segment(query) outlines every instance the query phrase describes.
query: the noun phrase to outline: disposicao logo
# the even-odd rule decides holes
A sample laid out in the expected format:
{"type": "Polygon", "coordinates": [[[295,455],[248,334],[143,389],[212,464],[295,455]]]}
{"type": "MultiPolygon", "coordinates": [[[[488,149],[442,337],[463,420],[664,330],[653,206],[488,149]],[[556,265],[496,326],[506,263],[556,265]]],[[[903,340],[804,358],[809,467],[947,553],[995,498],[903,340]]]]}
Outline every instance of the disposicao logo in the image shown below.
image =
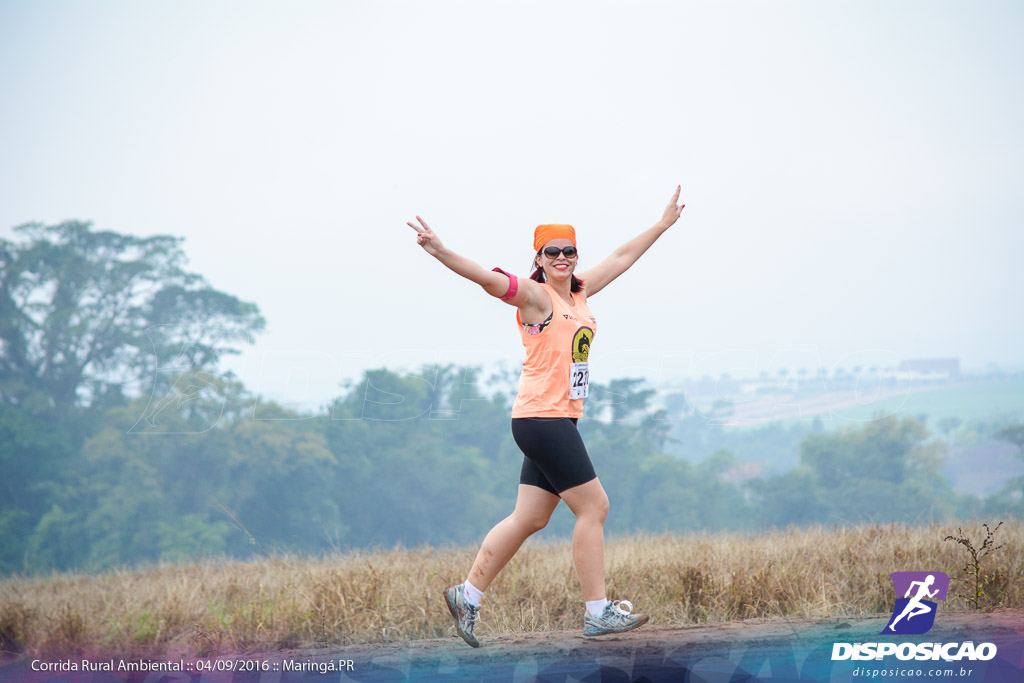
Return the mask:
{"type": "Polygon", "coordinates": [[[881,634],[921,635],[930,630],[934,624],[937,606],[936,600],[946,600],[949,584],[949,577],[944,572],[895,572],[889,575],[893,582],[897,596],[892,616],[881,634]]]}
{"type": "MultiPolygon", "coordinates": [[[[943,572],[897,572],[890,574],[897,596],[892,614],[881,634],[886,635],[920,635],[929,631],[934,624],[937,606],[936,600],[946,600],[949,584],[949,577],[943,572]]],[[[902,660],[936,660],[955,661],[959,660],[984,661],[992,659],[997,653],[997,647],[991,643],[983,643],[976,645],[970,641],[965,642],[933,643],[924,642],[918,643],[903,642],[833,643],[832,660],[880,660],[891,655],[902,660]]]]}

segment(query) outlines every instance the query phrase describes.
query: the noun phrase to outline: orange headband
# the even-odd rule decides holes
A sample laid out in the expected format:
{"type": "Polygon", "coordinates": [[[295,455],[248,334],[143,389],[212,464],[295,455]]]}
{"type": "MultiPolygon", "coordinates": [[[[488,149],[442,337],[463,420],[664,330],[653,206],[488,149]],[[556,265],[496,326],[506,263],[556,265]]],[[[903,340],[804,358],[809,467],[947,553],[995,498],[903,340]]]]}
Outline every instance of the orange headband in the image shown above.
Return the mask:
{"type": "Polygon", "coordinates": [[[555,239],[567,239],[576,247],[576,238],[575,231],[572,225],[564,224],[544,224],[536,227],[534,239],[534,250],[539,252],[545,244],[555,239]]]}

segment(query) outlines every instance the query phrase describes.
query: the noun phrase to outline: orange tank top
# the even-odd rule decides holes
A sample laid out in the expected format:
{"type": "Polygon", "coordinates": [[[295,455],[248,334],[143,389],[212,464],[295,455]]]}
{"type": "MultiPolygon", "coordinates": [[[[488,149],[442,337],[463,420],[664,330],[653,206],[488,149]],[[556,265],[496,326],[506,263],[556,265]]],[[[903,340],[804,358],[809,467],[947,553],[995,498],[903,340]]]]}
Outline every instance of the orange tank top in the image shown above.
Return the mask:
{"type": "Polygon", "coordinates": [[[516,319],[526,352],[526,356],[516,398],[510,417],[581,417],[583,413],[583,399],[587,394],[589,379],[588,353],[596,331],[596,320],[588,306],[583,292],[571,294],[576,305],[570,306],[546,283],[540,283],[548,294],[552,304],[552,321],[537,334],[537,326],[524,330],[518,309],[516,319]]]}

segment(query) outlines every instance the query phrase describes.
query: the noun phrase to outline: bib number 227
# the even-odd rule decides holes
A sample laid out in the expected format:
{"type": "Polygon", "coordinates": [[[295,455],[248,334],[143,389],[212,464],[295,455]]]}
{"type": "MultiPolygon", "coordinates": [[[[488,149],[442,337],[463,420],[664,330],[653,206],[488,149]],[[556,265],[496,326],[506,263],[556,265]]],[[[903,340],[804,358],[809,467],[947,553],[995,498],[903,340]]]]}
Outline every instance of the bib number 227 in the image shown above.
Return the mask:
{"type": "Polygon", "coordinates": [[[571,364],[569,397],[572,399],[584,398],[588,396],[589,380],[589,368],[587,362],[575,362],[571,364]]]}

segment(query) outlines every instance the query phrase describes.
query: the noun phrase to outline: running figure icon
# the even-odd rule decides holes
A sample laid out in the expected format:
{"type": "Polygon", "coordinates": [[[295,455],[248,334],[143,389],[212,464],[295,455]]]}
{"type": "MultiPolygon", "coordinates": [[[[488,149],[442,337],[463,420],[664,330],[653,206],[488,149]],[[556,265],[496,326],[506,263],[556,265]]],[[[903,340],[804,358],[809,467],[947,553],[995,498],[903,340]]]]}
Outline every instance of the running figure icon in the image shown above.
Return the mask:
{"type": "Polygon", "coordinates": [[[924,581],[915,581],[911,583],[904,597],[910,599],[903,611],[890,623],[888,627],[891,631],[895,632],[895,624],[906,615],[908,621],[915,616],[926,614],[932,611],[932,607],[922,602],[924,597],[933,598],[939,593],[938,587],[933,591],[927,590],[935,583],[935,575],[929,574],[924,581]],[[912,597],[910,595],[916,585],[918,587],[916,595],[912,597]]]}

